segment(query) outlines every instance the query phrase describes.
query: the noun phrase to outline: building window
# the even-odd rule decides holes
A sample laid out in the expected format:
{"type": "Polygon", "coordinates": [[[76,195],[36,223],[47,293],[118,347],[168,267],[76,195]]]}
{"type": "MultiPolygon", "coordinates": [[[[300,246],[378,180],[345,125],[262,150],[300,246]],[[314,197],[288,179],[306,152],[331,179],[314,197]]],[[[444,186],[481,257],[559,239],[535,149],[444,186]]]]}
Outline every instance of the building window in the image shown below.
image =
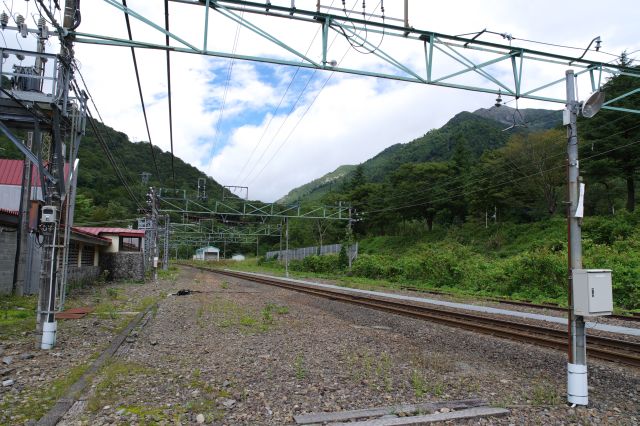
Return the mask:
{"type": "Polygon", "coordinates": [[[120,251],[131,252],[139,252],[141,245],[141,239],[138,237],[120,237],[120,251]]]}
{"type": "Polygon", "coordinates": [[[69,245],[68,254],[68,265],[75,266],[79,265],[78,264],[79,245],[75,242],[71,241],[69,245]]]}
{"type": "Polygon", "coordinates": [[[94,264],[95,247],[93,246],[85,245],[83,248],[82,254],[81,265],[84,266],[93,266],[94,264]]]}

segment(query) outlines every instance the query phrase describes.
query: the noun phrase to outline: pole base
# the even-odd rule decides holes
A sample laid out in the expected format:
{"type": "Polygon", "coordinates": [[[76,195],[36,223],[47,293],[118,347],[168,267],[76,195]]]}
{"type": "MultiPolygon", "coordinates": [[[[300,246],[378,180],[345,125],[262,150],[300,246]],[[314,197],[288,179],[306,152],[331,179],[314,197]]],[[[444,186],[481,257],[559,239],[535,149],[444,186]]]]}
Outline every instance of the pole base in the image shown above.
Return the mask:
{"type": "Polygon", "coordinates": [[[54,346],[56,341],[57,323],[56,321],[52,322],[47,322],[43,323],[42,336],[41,345],[41,349],[46,350],[52,349],[54,346]]]}
{"type": "Polygon", "coordinates": [[[587,369],[586,365],[568,363],[567,366],[568,375],[567,384],[567,399],[570,404],[582,405],[584,406],[588,405],[588,392],[587,369]]]}

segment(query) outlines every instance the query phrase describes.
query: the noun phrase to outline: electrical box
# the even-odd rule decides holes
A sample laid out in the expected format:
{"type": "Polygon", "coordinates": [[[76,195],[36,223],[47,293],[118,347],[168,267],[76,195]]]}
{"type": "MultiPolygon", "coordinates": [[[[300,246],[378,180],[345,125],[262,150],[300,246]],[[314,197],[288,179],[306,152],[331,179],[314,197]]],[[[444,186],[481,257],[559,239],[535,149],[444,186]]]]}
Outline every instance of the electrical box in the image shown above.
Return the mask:
{"type": "Polygon", "coordinates": [[[611,270],[605,269],[574,269],[572,273],[573,297],[573,311],[575,315],[584,316],[597,316],[610,315],[613,310],[612,285],[611,270]]]}
{"type": "Polygon", "coordinates": [[[41,223],[56,223],[57,221],[58,212],[57,207],[48,205],[47,206],[43,206],[41,212],[41,223]]]}

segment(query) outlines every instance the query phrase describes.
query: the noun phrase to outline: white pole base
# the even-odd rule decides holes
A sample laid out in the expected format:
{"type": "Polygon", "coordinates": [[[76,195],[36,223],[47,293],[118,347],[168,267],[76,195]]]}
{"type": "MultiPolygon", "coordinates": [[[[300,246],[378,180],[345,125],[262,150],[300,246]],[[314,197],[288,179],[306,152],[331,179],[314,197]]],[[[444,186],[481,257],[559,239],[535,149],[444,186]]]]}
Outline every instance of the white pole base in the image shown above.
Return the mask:
{"type": "Polygon", "coordinates": [[[43,323],[43,329],[41,345],[41,349],[46,350],[52,349],[54,346],[56,341],[57,323],[56,321],[52,322],[47,322],[43,323]]]}
{"type": "Polygon", "coordinates": [[[583,405],[588,405],[588,392],[587,369],[586,365],[568,363],[567,366],[568,375],[567,388],[567,399],[570,404],[583,405]]]}

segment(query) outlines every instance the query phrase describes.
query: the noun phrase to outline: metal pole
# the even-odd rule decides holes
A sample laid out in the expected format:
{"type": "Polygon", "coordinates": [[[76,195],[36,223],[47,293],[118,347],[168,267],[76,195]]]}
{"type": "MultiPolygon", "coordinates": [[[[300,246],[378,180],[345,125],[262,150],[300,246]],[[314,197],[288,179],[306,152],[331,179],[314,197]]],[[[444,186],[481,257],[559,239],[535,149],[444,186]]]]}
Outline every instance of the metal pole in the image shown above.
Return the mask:
{"type": "Polygon", "coordinates": [[[286,235],[286,239],[285,270],[285,276],[289,278],[289,272],[288,268],[289,260],[289,229],[288,218],[285,218],[286,229],[285,233],[286,235]]]}
{"type": "Polygon", "coordinates": [[[579,108],[579,103],[576,99],[575,88],[575,76],[573,70],[567,70],[566,75],[567,109],[568,115],[567,133],[568,141],[567,147],[568,169],[568,179],[567,183],[569,202],[567,213],[568,227],[568,257],[569,261],[568,282],[568,302],[569,340],[570,348],[568,360],[568,377],[567,396],[568,402],[572,404],[588,405],[587,367],[586,362],[586,338],[584,317],[573,315],[573,303],[574,299],[572,281],[573,270],[582,268],[581,224],[580,218],[575,216],[579,201],[579,172],[577,126],[577,115],[579,108]]]}

